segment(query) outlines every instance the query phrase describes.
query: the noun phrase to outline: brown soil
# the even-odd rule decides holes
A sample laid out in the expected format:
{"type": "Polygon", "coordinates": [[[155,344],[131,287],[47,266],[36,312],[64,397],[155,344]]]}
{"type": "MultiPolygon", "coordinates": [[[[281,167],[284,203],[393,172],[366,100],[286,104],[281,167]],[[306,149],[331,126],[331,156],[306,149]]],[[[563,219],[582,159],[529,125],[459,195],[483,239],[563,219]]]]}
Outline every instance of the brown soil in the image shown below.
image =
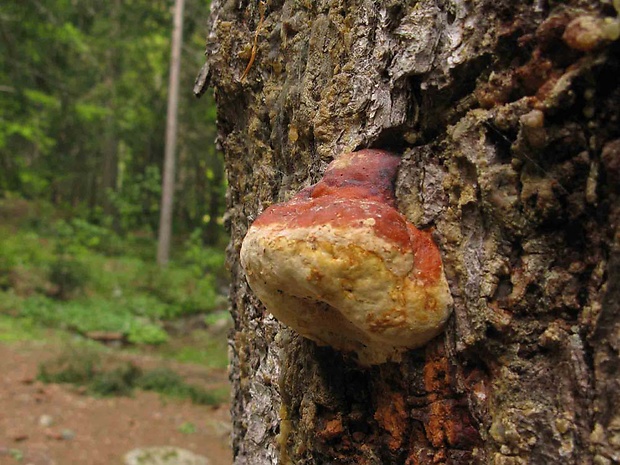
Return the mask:
{"type": "MultiPolygon", "coordinates": [[[[121,465],[124,454],[137,447],[160,446],[177,446],[207,457],[212,465],[231,465],[232,455],[229,445],[230,421],[228,404],[214,407],[195,405],[188,401],[162,399],[158,394],[137,391],[132,398],[123,397],[98,399],[81,394],[79,389],[66,385],[43,384],[35,380],[38,364],[49,359],[53,351],[49,346],[32,343],[0,345],[0,465],[121,465]],[[179,430],[190,424],[195,426],[195,432],[179,430]]],[[[226,385],[226,372],[207,370],[200,367],[183,365],[177,370],[190,378],[200,378],[212,385],[226,385]]],[[[154,360],[144,357],[144,365],[152,365],[154,360]]],[[[131,356],[133,362],[140,356],[131,356]]]]}

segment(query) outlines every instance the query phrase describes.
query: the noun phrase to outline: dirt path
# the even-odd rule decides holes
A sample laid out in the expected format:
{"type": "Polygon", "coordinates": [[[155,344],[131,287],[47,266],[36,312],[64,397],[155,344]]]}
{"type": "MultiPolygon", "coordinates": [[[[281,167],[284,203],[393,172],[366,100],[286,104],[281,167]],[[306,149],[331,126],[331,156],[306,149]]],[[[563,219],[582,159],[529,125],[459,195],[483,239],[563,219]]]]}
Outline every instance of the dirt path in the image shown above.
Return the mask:
{"type": "MultiPolygon", "coordinates": [[[[43,344],[24,343],[17,345],[0,345],[0,465],[122,465],[124,454],[137,447],[160,446],[177,446],[207,457],[212,465],[231,465],[232,455],[229,446],[230,419],[228,404],[216,408],[194,405],[187,401],[163,400],[156,393],[136,392],[133,398],[113,398],[97,399],[83,395],[74,387],[62,385],[45,385],[35,380],[38,364],[50,358],[50,349],[43,344]]],[[[225,372],[213,374],[210,370],[208,378],[219,377],[219,382],[226,383],[225,372]]]]}

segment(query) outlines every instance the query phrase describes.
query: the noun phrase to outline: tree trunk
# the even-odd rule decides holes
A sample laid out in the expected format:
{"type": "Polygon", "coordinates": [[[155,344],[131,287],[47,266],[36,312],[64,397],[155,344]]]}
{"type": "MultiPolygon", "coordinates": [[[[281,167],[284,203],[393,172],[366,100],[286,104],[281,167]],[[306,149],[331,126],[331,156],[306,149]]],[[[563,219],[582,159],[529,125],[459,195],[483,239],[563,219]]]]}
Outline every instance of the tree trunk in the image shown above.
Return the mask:
{"type": "Polygon", "coordinates": [[[157,261],[159,265],[165,266],[169,260],[172,231],[172,217],[174,201],[175,171],[175,159],[179,97],[179,82],[181,59],[181,53],[183,37],[183,22],[184,0],[175,0],[174,17],[174,25],[171,46],[171,56],[167,118],[166,127],[166,138],[162,179],[162,193],[157,254],[157,261]]]}
{"type": "Polygon", "coordinates": [[[235,464],[246,464],[576,464],[620,463],[620,384],[618,380],[620,276],[618,187],[620,179],[620,94],[616,12],[611,5],[592,0],[518,2],[489,0],[423,0],[213,1],[206,56],[217,98],[220,139],[225,152],[229,186],[228,221],[232,236],[228,256],[233,278],[231,299],[235,328],[231,341],[235,464]],[[284,200],[319,179],[328,162],[343,152],[366,147],[383,148],[403,155],[395,188],[401,212],[419,228],[431,228],[442,255],[455,306],[446,331],[423,348],[409,352],[403,361],[363,369],[328,347],[319,347],[276,322],[250,291],[239,263],[240,244],[251,222],[270,204],[284,200]]]}

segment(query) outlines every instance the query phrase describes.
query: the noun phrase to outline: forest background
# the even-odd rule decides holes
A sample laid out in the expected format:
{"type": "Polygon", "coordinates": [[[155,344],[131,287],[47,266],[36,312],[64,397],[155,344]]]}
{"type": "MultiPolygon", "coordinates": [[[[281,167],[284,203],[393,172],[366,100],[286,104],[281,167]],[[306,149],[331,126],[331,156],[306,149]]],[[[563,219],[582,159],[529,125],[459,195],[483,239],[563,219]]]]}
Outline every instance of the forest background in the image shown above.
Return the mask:
{"type": "Polygon", "coordinates": [[[226,318],[227,275],[224,266],[224,250],[227,239],[223,226],[225,182],[223,162],[215,146],[215,107],[210,94],[197,103],[192,93],[193,81],[203,62],[208,0],[187,0],[185,7],[177,147],[177,168],[171,262],[165,267],[156,266],[155,259],[161,196],[161,181],[164,153],[173,3],[167,0],[46,0],[21,0],[0,3],[0,237],[0,340],[19,339],[42,326],[91,339],[109,340],[140,347],[158,347],[179,360],[226,366],[225,337],[216,342],[207,337],[183,347],[173,344],[173,335],[203,328],[226,318]]]}

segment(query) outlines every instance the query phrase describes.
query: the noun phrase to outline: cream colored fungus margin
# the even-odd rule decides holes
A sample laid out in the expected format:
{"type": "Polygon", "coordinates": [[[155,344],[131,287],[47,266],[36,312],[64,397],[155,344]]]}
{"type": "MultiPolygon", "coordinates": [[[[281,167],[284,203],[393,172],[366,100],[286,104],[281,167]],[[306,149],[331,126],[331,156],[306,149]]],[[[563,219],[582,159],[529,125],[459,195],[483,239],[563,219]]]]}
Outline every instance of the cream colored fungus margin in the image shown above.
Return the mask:
{"type": "Polygon", "coordinates": [[[373,227],[375,219],[367,218],[348,228],[335,228],[330,225],[288,229],[277,223],[250,228],[241,248],[241,262],[246,272],[249,285],[266,307],[279,321],[321,345],[328,345],[345,352],[355,352],[362,365],[376,364],[398,359],[404,350],[421,346],[442,331],[450,312],[451,298],[443,272],[435,284],[424,284],[416,278],[413,251],[403,251],[385,239],[376,236],[373,227]]]}

